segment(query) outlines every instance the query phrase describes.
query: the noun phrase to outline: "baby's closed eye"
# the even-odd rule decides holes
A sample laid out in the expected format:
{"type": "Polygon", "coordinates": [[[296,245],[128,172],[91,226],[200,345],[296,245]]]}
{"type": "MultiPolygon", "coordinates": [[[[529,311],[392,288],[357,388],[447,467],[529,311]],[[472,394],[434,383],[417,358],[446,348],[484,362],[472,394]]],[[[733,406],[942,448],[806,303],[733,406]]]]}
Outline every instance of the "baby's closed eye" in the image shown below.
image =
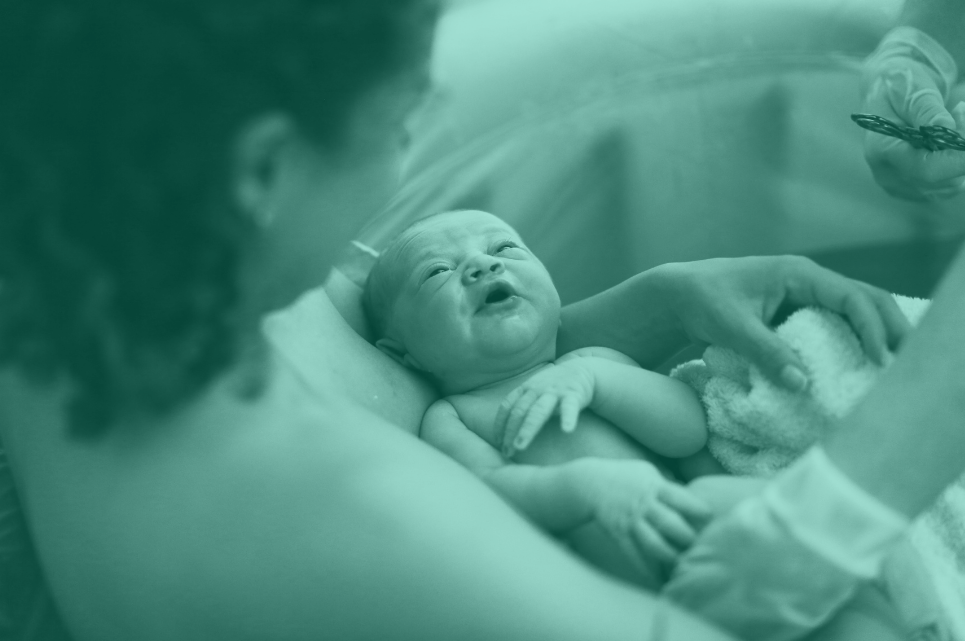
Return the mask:
{"type": "Polygon", "coordinates": [[[512,250],[522,250],[519,244],[513,241],[509,240],[499,241],[493,248],[492,253],[494,255],[505,253],[512,250]]]}

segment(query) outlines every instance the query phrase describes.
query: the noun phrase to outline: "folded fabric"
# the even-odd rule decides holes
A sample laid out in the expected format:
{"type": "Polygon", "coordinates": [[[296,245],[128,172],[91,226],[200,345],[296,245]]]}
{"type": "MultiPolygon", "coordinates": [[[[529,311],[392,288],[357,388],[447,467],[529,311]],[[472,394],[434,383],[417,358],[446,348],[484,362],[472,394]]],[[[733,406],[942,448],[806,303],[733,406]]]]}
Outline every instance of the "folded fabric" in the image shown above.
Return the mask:
{"type": "MultiPolygon", "coordinates": [[[[806,307],[794,313],[775,331],[800,357],[811,383],[805,393],[794,392],[774,384],[755,367],[731,350],[715,346],[708,347],[701,360],[692,361],[676,367],[670,375],[691,385],[700,395],[707,413],[709,430],[708,449],[728,471],[735,474],[769,477],[785,467],[811,445],[820,440],[835,424],[871,387],[883,368],[866,356],[857,336],[842,317],[827,310],[806,307]]],[[[896,302],[912,323],[916,324],[928,307],[926,300],[895,296],[896,302]]]]}
{"type": "MultiPolygon", "coordinates": [[[[691,385],[701,397],[707,416],[709,433],[708,450],[731,474],[772,477],[836,427],[840,419],[865,395],[891,360],[880,366],[867,357],[857,336],[843,317],[823,309],[805,308],[794,313],[774,331],[799,355],[810,382],[805,392],[793,392],[771,382],[762,372],[731,350],[711,345],[701,359],[678,366],[670,375],[691,385]]],[[[912,526],[909,546],[886,565],[881,580],[909,627],[924,638],[951,638],[965,640],[965,494],[965,476],[912,526]]],[[[894,296],[897,304],[914,326],[928,309],[929,300],[894,296]]]]}

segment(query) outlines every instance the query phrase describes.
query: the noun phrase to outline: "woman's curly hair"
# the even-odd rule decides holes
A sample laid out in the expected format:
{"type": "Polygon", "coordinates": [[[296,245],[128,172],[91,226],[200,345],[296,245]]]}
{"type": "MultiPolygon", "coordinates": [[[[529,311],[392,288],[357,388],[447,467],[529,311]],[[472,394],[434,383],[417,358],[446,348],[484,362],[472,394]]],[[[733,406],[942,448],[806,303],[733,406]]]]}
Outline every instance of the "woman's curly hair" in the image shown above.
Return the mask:
{"type": "Polygon", "coordinates": [[[321,144],[336,146],[355,104],[366,91],[412,65],[419,22],[411,17],[425,3],[418,0],[12,0],[0,2],[0,362],[42,382],[66,375],[73,391],[67,411],[72,434],[94,436],[127,412],[166,412],[195,395],[232,363],[239,346],[239,267],[253,229],[231,204],[228,185],[231,141],[248,119],[265,111],[286,110],[321,144]]]}

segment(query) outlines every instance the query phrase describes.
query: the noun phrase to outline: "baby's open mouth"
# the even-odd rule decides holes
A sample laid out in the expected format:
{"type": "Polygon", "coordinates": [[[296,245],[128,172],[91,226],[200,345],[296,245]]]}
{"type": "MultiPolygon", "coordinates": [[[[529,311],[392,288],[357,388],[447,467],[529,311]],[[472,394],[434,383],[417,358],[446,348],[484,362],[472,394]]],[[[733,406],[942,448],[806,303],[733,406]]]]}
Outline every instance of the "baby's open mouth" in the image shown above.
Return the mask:
{"type": "Polygon", "coordinates": [[[497,281],[488,286],[480,308],[480,310],[492,305],[497,305],[511,299],[516,296],[515,290],[507,283],[501,281],[497,281]]]}
{"type": "Polygon", "coordinates": [[[485,303],[488,304],[497,303],[507,299],[511,296],[510,292],[507,289],[499,288],[489,293],[485,299],[485,303]]]}

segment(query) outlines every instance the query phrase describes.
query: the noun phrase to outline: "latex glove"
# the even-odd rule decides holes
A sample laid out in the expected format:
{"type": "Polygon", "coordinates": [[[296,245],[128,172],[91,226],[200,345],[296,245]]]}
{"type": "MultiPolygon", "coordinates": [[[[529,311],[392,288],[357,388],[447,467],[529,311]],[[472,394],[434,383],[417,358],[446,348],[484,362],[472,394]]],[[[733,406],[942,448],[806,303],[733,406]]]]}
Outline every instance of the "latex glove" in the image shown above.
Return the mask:
{"type": "MultiPolygon", "coordinates": [[[[955,61],[945,49],[927,34],[910,27],[899,27],[889,33],[866,62],[862,78],[863,112],[879,115],[904,126],[941,125],[965,134],[965,101],[948,112],[946,101],[958,75],[955,61]]],[[[873,132],[867,132],[864,146],[866,159],[878,184],[893,196],[913,200],[936,200],[951,197],[965,190],[965,152],[956,150],[929,151],[915,148],[905,141],[873,132]]]]}
{"type": "Polygon", "coordinates": [[[694,545],[682,556],[663,594],[740,638],[773,641],[788,641],[801,638],[821,625],[854,596],[859,586],[879,576],[884,560],[900,542],[909,524],[908,519],[876,500],[837,469],[817,447],[788,468],[759,494],[746,500],[705,528],[694,545]]]}

